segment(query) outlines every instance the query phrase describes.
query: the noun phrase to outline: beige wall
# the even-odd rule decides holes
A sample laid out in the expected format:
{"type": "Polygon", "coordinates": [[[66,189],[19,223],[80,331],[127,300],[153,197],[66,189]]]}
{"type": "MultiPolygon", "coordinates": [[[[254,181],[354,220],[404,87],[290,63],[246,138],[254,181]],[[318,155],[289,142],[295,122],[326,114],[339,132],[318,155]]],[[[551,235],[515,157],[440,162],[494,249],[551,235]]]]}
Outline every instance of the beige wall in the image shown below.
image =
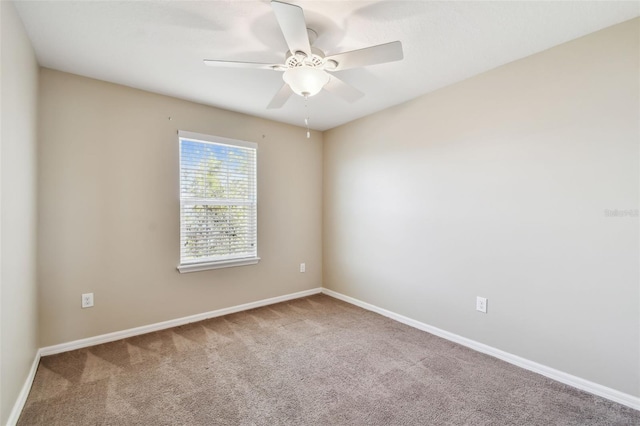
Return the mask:
{"type": "Polygon", "coordinates": [[[11,2],[0,1],[1,28],[0,35],[1,76],[0,87],[1,92],[0,127],[0,325],[0,424],[6,424],[11,410],[26,379],[37,350],[37,309],[36,264],[36,145],[38,65],[22,24],[11,2]]]}
{"type": "Polygon", "coordinates": [[[158,322],[291,293],[321,286],[321,187],[322,159],[321,134],[314,132],[309,140],[304,129],[47,69],[42,69],[40,81],[39,200],[39,224],[40,344],[46,346],[158,322]],[[175,270],[179,260],[178,129],[250,141],[258,143],[258,254],[262,259],[258,265],[180,274],[175,270]],[[95,292],[95,308],[80,309],[80,295],[84,292],[95,292]],[[299,273],[300,262],[306,262],[307,273],[299,273]]]}
{"type": "Polygon", "coordinates": [[[1,201],[0,362],[2,377],[0,422],[5,423],[37,348],[322,286],[323,255],[325,286],[438,327],[639,397],[640,393],[640,295],[638,217],[605,217],[605,209],[638,209],[639,197],[639,20],[625,23],[511,64],[324,134],[315,133],[307,141],[303,129],[47,69],[40,70],[37,200],[35,195],[37,63],[11,2],[0,2],[2,19],[1,201]],[[247,140],[259,143],[259,257],[259,265],[185,274],[178,274],[178,129],[247,140]],[[36,228],[38,232],[39,326],[37,322],[35,271],[36,228]],[[95,292],[95,308],[80,309],[80,293],[95,292]],[[475,296],[489,297],[489,314],[474,311],[475,296]],[[299,262],[307,262],[307,273],[298,273],[299,262]]]}
{"type": "Polygon", "coordinates": [[[324,218],[323,227],[324,285],[331,289],[511,353],[636,396],[640,396],[640,366],[639,221],[637,217],[605,217],[605,209],[639,209],[639,22],[638,18],[504,66],[409,102],[324,133],[324,218]],[[475,296],[488,297],[488,315],[475,311],[475,296]]]}

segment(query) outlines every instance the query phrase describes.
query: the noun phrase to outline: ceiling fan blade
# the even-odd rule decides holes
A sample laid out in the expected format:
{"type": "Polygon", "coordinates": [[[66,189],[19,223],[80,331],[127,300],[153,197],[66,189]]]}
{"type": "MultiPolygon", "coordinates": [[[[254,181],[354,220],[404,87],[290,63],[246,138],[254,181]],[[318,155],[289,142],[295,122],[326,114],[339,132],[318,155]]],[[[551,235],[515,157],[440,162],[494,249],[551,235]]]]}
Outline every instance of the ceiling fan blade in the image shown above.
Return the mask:
{"type": "Polygon", "coordinates": [[[401,41],[396,41],[365,48],[341,53],[325,57],[328,60],[332,60],[338,63],[336,67],[330,71],[338,71],[358,67],[396,61],[403,59],[403,51],[401,41]]]}
{"type": "Polygon", "coordinates": [[[284,84],[276,94],[267,107],[269,109],[274,109],[281,108],[286,102],[293,93],[293,92],[288,84],[284,84]]]}
{"type": "Polygon", "coordinates": [[[254,69],[284,70],[287,66],[276,64],[260,63],[248,62],[234,61],[212,60],[205,59],[204,61],[205,65],[209,66],[218,67],[254,69]]]}
{"type": "Polygon", "coordinates": [[[338,96],[351,103],[356,101],[364,96],[364,94],[355,88],[344,82],[333,75],[332,74],[330,80],[323,88],[332,93],[338,96]]]}
{"type": "Polygon", "coordinates": [[[304,52],[309,58],[312,54],[303,10],[298,6],[274,0],[271,3],[275,15],[290,51],[294,54],[299,51],[304,52]]]}

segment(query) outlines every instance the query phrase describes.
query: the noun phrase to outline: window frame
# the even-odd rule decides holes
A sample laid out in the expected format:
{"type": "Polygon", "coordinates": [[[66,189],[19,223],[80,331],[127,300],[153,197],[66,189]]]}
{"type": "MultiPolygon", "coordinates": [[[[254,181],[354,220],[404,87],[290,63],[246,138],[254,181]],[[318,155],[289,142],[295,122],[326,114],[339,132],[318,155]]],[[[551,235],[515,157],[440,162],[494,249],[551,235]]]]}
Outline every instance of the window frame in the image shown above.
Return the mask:
{"type": "Polygon", "coordinates": [[[258,164],[258,145],[257,143],[203,134],[187,131],[178,130],[179,178],[178,177],[179,185],[178,189],[179,213],[179,263],[176,269],[181,273],[194,272],[215,269],[251,265],[257,264],[260,260],[258,253],[258,184],[257,180],[258,164]],[[214,260],[194,261],[183,263],[182,254],[182,229],[183,219],[182,208],[183,204],[182,189],[182,171],[183,167],[182,156],[182,141],[184,140],[233,146],[254,149],[255,153],[254,180],[255,196],[255,200],[254,204],[255,208],[255,256],[231,258],[226,259],[214,260]]]}

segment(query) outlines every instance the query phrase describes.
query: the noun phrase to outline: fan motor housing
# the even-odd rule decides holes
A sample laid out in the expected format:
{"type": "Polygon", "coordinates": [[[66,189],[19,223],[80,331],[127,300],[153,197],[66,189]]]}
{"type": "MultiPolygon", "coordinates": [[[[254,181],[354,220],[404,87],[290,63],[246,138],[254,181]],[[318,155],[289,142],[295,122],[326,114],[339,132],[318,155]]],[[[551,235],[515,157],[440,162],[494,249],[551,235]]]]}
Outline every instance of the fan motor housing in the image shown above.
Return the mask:
{"type": "Polygon", "coordinates": [[[309,57],[303,52],[297,52],[293,53],[290,51],[288,51],[286,56],[285,63],[288,68],[294,68],[302,66],[318,67],[319,68],[323,66],[324,62],[325,55],[323,51],[315,47],[311,47],[311,51],[312,55],[309,57]]]}

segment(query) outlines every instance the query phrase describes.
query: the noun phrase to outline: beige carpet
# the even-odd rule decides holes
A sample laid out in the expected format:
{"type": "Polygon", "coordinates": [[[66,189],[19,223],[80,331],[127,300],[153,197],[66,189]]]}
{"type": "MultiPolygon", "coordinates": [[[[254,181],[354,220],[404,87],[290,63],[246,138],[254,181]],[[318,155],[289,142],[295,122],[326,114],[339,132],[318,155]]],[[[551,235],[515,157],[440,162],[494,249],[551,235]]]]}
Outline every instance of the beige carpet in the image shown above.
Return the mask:
{"type": "Polygon", "coordinates": [[[583,392],[324,295],[318,295],[88,348],[42,358],[32,389],[18,424],[24,425],[463,425],[640,425],[640,412],[583,392]]]}

